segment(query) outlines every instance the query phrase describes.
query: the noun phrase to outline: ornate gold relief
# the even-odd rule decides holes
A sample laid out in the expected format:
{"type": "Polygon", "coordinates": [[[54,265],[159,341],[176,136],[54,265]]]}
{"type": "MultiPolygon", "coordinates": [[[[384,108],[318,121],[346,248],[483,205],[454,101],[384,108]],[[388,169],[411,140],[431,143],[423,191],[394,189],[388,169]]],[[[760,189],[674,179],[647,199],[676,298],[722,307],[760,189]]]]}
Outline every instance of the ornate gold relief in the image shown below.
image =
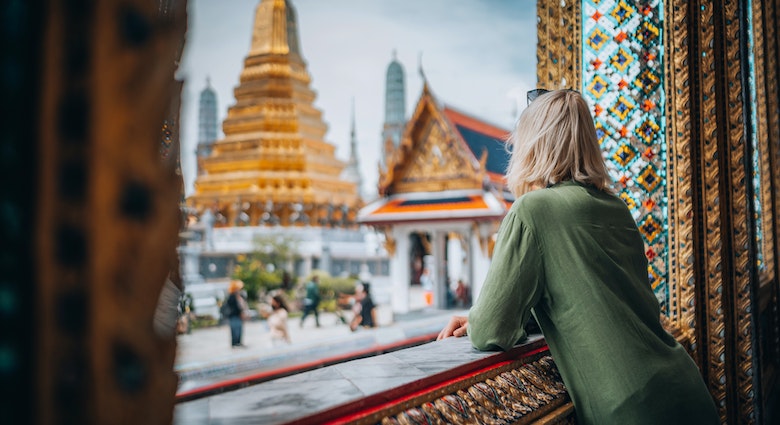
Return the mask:
{"type": "Polygon", "coordinates": [[[549,355],[528,363],[520,361],[488,371],[468,379],[420,396],[359,420],[359,424],[377,423],[380,418],[383,425],[427,423],[432,424],[479,423],[502,424],[522,424],[541,423],[550,424],[574,423],[574,409],[553,360],[549,355]]]}
{"type": "Polygon", "coordinates": [[[481,188],[473,166],[466,160],[468,153],[456,143],[453,137],[445,132],[441,122],[431,118],[426,125],[426,130],[420,134],[420,140],[414,140],[413,149],[406,157],[407,161],[398,172],[395,189],[399,192],[412,192],[429,191],[436,192],[444,190],[481,188]]]}
{"type": "Polygon", "coordinates": [[[445,190],[470,189],[481,189],[483,176],[479,169],[479,164],[476,159],[471,160],[472,156],[465,145],[459,142],[457,137],[426,84],[412,116],[407,123],[401,142],[388,159],[386,171],[380,168],[379,191],[380,195],[411,192],[437,192],[445,190]]]}
{"type": "MultiPolygon", "coordinates": [[[[687,1],[675,1],[666,10],[665,28],[666,40],[666,80],[668,97],[666,115],[667,119],[666,138],[668,142],[667,171],[669,238],[669,264],[674,264],[669,270],[669,291],[668,330],[673,327],[680,329],[694,329],[696,325],[695,284],[695,274],[696,258],[694,248],[694,203],[692,199],[693,160],[692,155],[694,148],[692,144],[690,104],[691,100],[688,58],[689,53],[687,1]]],[[[695,333],[691,332],[688,338],[680,341],[685,344],[687,350],[696,358],[696,340],[695,333]]]]}
{"type": "Polygon", "coordinates": [[[698,51],[700,56],[699,75],[692,77],[697,79],[700,91],[693,101],[700,105],[700,115],[697,127],[700,128],[701,157],[700,162],[703,202],[702,215],[699,220],[703,222],[704,232],[701,242],[704,246],[702,258],[704,277],[701,290],[705,295],[706,305],[702,307],[707,324],[702,324],[706,335],[702,331],[703,344],[707,344],[707,355],[704,366],[708,386],[719,407],[722,422],[726,420],[726,406],[719,403],[726,400],[725,347],[722,340],[726,332],[723,312],[724,308],[722,297],[724,286],[722,271],[722,243],[720,208],[720,187],[721,175],[718,160],[718,132],[716,93],[715,57],[714,4],[709,1],[700,1],[698,21],[694,25],[699,31],[698,51]]]}
{"type": "MultiPolygon", "coordinates": [[[[754,360],[751,347],[754,334],[754,329],[751,323],[752,316],[751,299],[751,276],[755,266],[749,253],[751,228],[754,218],[749,216],[747,196],[754,196],[747,193],[745,162],[752,163],[752,158],[745,158],[747,140],[744,136],[744,127],[750,122],[743,122],[743,101],[750,88],[742,86],[741,71],[743,62],[740,55],[740,20],[739,1],[726,1],[722,7],[724,32],[726,79],[727,85],[721,88],[727,95],[727,103],[721,106],[726,109],[726,121],[722,131],[728,131],[728,144],[720,148],[720,155],[727,155],[728,165],[727,176],[730,180],[721,191],[720,208],[726,208],[725,201],[730,194],[731,242],[730,260],[733,268],[730,276],[733,292],[729,297],[734,309],[732,322],[727,325],[735,339],[736,347],[731,366],[735,368],[736,384],[728,386],[736,393],[739,412],[733,413],[737,423],[755,423],[753,411],[753,386],[754,360]]],[[[727,333],[726,342],[730,338],[727,333]]]]}
{"type": "Polygon", "coordinates": [[[396,249],[396,242],[391,232],[392,228],[382,228],[381,231],[384,236],[384,241],[383,245],[389,256],[394,258],[396,249]]]}
{"type": "Polygon", "coordinates": [[[581,1],[537,1],[537,8],[538,21],[537,28],[537,36],[540,41],[537,45],[537,85],[547,89],[570,88],[579,89],[581,85],[581,1]]]}

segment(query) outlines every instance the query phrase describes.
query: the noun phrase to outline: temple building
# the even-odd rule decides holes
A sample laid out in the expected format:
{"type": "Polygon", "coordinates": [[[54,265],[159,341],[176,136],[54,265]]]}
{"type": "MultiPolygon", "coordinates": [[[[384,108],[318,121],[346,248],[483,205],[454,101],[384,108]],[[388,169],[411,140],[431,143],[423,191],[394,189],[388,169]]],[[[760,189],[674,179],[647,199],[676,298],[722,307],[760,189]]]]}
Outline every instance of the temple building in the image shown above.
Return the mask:
{"type": "Polygon", "coordinates": [[[198,128],[199,128],[196,154],[198,174],[201,174],[202,169],[201,164],[201,160],[209,156],[212,150],[212,146],[218,135],[218,117],[217,112],[218,106],[216,93],[210,83],[210,79],[208,77],[206,81],[206,87],[200,92],[199,103],[198,128]]]}
{"type": "Polygon", "coordinates": [[[503,178],[509,155],[504,143],[508,131],[439,102],[426,82],[411,119],[406,123],[398,146],[389,152],[386,169],[380,175],[378,186],[380,198],[360,210],[358,221],[373,226],[384,233],[386,246],[391,259],[392,304],[394,312],[403,313],[420,303],[413,288],[420,286],[432,296],[427,304],[440,308],[453,307],[452,296],[456,284],[461,281],[472,287],[472,295],[476,296],[489,267],[493,236],[514,198],[505,189],[503,178]]]}
{"type": "Polygon", "coordinates": [[[236,103],[229,108],[222,126],[224,137],[212,143],[209,155],[198,160],[203,169],[194,183],[194,194],[188,198],[188,205],[201,215],[208,209],[213,212],[213,250],[206,249],[202,255],[201,273],[206,277],[229,276],[234,256],[255,250],[254,242],[259,235],[284,235],[299,241],[298,252],[302,258],[294,269],[299,274],[305,274],[314,269],[323,269],[333,274],[356,273],[367,266],[373,273],[381,271],[381,249],[366,249],[366,231],[359,229],[356,220],[357,211],[362,205],[359,189],[362,179],[358,171],[357,149],[353,123],[350,161],[346,163],[335,156],[336,147],[324,139],[327,129],[320,110],[313,105],[316,95],[310,86],[311,81],[299,42],[295,9],[289,0],[261,0],[257,6],[250,50],[245,60],[239,83],[234,91],[236,103]]]}

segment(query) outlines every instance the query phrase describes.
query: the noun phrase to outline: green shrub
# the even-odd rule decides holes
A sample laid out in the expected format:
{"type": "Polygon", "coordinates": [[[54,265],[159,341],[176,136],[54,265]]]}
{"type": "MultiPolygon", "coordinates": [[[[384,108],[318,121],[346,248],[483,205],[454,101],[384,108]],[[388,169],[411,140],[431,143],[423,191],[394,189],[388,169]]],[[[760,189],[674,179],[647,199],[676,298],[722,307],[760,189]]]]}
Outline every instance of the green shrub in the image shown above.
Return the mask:
{"type": "Polygon", "coordinates": [[[211,317],[212,316],[196,316],[191,320],[190,325],[191,329],[196,329],[200,328],[213,327],[219,325],[219,320],[211,317]]]}
{"type": "Polygon", "coordinates": [[[267,266],[256,257],[250,255],[245,256],[239,256],[237,265],[235,266],[232,278],[243,281],[248,295],[249,301],[258,301],[259,297],[276,290],[283,289],[286,279],[290,282],[294,281],[294,276],[282,269],[273,269],[270,272],[267,266]]]}
{"type": "Polygon", "coordinates": [[[266,293],[282,288],[289,291],[296,277],[284,269],[284,265],[296,258],[297,240],[285,237],[261,236],[254,239],[255,250],[248,254],[237,255],[236,264],[231,278],[243,281],[250,301],[256,301],[266,293]]]}
{"type": "Polygon", "coordinates": [[[331,277],[328,273],[318,270],[314,270],[310,275],[303,279],[300,286],[301,290],[305,293],[305,284],[315,275],[319,276],[319,285],[321,298],[320,309],[324,311],[336,311],[337,298],[339,294],[343,294],[354,295],[355,291],[355,287],[359,280],[352,277],[331,277]]]}
{"type": "Polygon", "coordinates": [[[326,279],[321,278],[320,283],[320,291],[323,296],[323,299],[333,299],[340,293],[353,295],[355,292],[355,287],[358,282],[354,279],[348,278],[331,277],[326,279]]]}

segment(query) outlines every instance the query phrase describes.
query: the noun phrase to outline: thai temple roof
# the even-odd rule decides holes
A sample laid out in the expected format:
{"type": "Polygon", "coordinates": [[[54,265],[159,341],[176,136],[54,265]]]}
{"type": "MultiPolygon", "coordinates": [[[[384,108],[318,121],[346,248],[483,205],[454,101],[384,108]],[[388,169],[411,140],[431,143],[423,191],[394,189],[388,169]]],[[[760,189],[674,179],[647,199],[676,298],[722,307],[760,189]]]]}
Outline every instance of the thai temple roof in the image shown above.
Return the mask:
{"type": "Polygon", "coordinates": [[[475,158],[479,159],[485,151],[488,155],[485,166],[488,172],[494,174],[490,177],[498,182],[505,174],[506,168],[510,158],[510,153],[507,149],[505,140],[509,137],[510,132],[453,108],[445,105],[443,112],[455,127],[461,138],[465,141],[475,158]]]}
{"type": "Polygon", "coordinates": [[[382,197],[361,210],[358,216],[361,223],[381,225],[403,222],[463,220],[476,221],[501,219],[514,199],[505,191],[504,174],[510,155],[505,146],[509,131],[437,101],[426,81],[423,91],[412,116],[406,124],[402,142],[389,158],[387,170],[380,174],[379,191],[382,197]]]}

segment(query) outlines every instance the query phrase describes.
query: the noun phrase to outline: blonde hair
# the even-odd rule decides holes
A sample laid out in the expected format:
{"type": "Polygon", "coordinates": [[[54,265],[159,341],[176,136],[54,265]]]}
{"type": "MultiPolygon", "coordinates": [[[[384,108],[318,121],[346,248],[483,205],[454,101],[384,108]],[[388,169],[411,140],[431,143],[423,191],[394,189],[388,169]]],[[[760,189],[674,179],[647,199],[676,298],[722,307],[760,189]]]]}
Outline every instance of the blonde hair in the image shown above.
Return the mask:
{"type": "Polygon", "coordinates": [[[228,291],[231,294],[236,292],[242,289],[244,285],[242,281],[240,280],[231,280],[229,284],[228,291]]]}
{"type": "Polygon", "coordinates": [[[609,192],[611,180],[608,173],[598,144],[594,123],[587,104],[580,94],[571,90],[556,90],[541,95],[528,106],[519,117],[515,130],[509,138],[508,145],[513,149],[507,169],[506,179],[509,190],[517,197],[537,186],[544,187],[568,180],[573,180],[609,192]]]}

